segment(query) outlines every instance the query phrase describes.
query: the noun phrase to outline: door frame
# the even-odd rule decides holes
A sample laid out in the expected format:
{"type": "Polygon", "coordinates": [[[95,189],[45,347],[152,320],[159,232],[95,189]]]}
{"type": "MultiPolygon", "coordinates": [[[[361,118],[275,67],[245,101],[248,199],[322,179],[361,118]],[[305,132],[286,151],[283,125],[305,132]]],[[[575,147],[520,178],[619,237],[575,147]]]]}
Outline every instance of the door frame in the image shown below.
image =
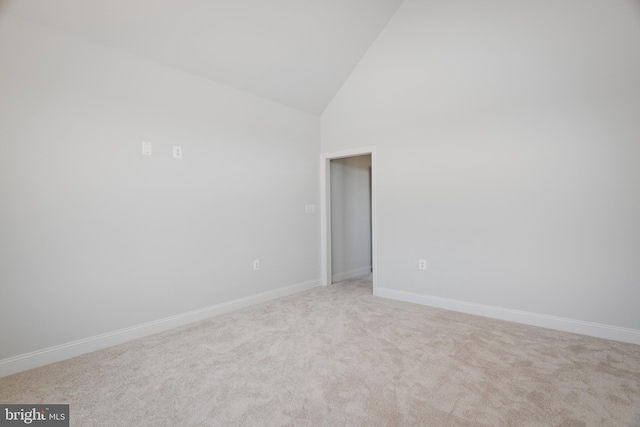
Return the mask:
{"type": "Polygon", "coordinates": [[[332,283],[331,256],[331,181],[330,164],[331,160],[366,155],[371,155],[371,250],[373,277],[373,289],[374,295],[377,287],[377,274],[378,270],[377,255],[377,180],[376,176],[377,172],[377,165],[376,146],[365,147],[331,152],[321,154],[321,173],[320,192],[321,198],[320,203],[321,207],[320,211],[321,215],[321,257],[322,285],[327,286],[332,283]]]}

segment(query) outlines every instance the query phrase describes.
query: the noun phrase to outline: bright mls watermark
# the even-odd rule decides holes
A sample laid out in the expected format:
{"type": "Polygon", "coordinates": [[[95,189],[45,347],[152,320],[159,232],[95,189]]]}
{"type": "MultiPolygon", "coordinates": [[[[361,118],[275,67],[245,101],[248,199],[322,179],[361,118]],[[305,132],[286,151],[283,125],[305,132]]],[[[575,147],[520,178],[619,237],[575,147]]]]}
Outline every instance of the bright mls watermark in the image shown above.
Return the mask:
{"type": "Polygon", "coordinates": [[[0,427],[10,426],[27,425],[42,427],[69,427],[69,404],[0,404],[0,427]]]}

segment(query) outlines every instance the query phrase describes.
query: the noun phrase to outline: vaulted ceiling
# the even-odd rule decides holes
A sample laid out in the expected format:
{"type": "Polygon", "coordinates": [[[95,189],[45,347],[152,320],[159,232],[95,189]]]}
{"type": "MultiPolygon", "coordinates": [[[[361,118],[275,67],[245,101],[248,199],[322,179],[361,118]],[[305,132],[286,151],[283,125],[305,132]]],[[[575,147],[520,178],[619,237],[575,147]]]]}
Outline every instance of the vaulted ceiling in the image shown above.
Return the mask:
{"type": "Polygon", "coordinates": [[[82,0],[0,0],[0,12],[55,28],[69,34],[198,75],[310,113],[320,115],[399,6],[403,0],[82,0]]]}

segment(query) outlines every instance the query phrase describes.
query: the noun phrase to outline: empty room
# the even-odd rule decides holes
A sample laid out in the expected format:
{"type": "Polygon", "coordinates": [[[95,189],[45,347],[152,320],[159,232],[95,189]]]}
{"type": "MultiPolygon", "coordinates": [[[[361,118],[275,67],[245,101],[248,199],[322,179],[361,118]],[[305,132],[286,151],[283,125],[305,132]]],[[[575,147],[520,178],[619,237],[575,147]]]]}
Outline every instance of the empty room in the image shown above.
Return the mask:
{"type": "Polygon", "coordinates": [[[0,425],[109,426],[423,426],[640,427],[640,0],[277,0],[0,0],[0,425]]]}

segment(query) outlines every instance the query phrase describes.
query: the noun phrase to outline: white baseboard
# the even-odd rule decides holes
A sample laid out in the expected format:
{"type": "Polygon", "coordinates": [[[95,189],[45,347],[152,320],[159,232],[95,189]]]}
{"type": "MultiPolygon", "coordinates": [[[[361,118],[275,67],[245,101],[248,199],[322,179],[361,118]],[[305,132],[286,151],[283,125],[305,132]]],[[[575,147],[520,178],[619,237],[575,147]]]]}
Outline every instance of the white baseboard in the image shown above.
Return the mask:
{"type": "Polygon", "coordinates": [[[334,274],[332,274],[332,283],[341,281],[346,280],[357,277],[370,273],[372,270],[371,266],[367,266],[348,271],[334,274]]]}
{"type": "Polygon", "coordinates": [[[551,329],[579,334],[640,345],[640,330],[620,327],[547,315],[486,305],[473,303],[452,299],[443,298],[384,288],[378,288],[374,290],[374,295],[387,298],[471,314],[551,329]]]}
{"type": "Polygon", "coordinates": [[[321,285],[321,279],[317,279],[292,285],[200,309],[99,335],[55,346],[0,360],[0,377],[6,376],[85,354],[133,340],[165,331],[216,316],[314,288],[321,285]]]}

